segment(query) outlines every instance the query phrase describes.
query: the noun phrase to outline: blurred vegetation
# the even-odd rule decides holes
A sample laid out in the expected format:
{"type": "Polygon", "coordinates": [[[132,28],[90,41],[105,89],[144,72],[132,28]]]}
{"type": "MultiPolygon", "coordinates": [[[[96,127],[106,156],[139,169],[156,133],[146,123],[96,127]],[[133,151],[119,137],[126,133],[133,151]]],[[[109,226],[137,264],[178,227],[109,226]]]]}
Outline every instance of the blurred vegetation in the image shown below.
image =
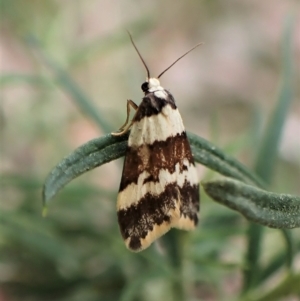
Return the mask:
{"type": "MultiPolygon", "coordinates": [[[[169,1],[126,1],[118,3],[107,1],[0,0],[1,20],[0,134],[1,138],[0,255],[0,300],[109,300],[242,300],[246,301],[281,300],[295,300],[299,299],[300,249],[300,230],[276,230],[250,223],[237,213],[212,201],[202,191],[200,225],[193,233],[172,230],[159,242],[143,252],[136,254],[127,251],[119,233],[115,210],[115,205],[121,170],[120,161],[112,162],[75,180],[62,190],[51,205],[47,219],[41,217],[42,205],[41,196],[44,179],[52,167],[76,147],[93,138],[118,128],[123,121],[126,98],[140,99],[142,94],[139,87],[144,78],[144,72],[130,44],[124,28],[129,29],[156,73],[184,51],[203,39],[205,43],[202,51],[187,58],[180,68],[171,70],[163,80],[173,79],[169,83],[185,121],[186,127],[199,135],[207,136],[231,155],[241,160],[266,182],[270,191],[299,194],[299,158],[286,160],[279,148],[285,125],[293,113],[299,114],[299,91],[294,83],[300,71],[294,68],[296,57],[293,40],[297,34],[294,17],[288,14],[296,2],[277,6],[269,0],[261,4],[215,1],[173,3],[169,1]],[[237,65],[226,65],[220,55],[234,50],[242,45],[248,46],[243,55],[250,57],[247,72],[250,78],[243,78],[237,65]],[[270,9],[282,18],[280,23],[267,14],[270,9]],[[276,35],[271,29],[275,23],[281,33],[276,35]],[[212,59],[224,64],[210,65],[212,59]],[[240,37],[244,35],[250,40],[248,44],[240,37]],[[253,47],[250,42],[265,41],[253,47]],[[281,47],[276,39],[271,36],[280,36],[281,47]],[[180,85],[184,91],[175,90],[180,85]],[[263,31],[265,25],[270,31],[263,31]],[[230,79],[237,84],[232,86],[230,79]],[[269,24],[261,22],[267,19],[269,24]]],[[[213,179],[216,175],[199,169],[205,181],[213,179]]],[[[234,56],[235,61],[247,60],[242,56],[234,56]]]]}

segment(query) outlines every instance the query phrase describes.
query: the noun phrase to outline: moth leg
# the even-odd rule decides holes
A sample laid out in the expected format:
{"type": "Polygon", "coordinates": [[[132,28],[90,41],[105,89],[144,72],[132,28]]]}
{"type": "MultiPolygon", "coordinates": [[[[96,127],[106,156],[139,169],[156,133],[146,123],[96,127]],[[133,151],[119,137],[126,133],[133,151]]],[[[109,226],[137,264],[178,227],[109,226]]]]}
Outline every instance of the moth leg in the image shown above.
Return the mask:
{"type": "Polygon", "coordinates": [[[121,126],[119,130],[120,131],[124,129],[128,123],[129,118],[130,114],[130,106],[135,110],[139,109],[138,108],[138,104],[137,106],[132,100],[127,100],[127,117],[125,122],[124,125],[121,126]]]}
{"type": "Polygon", "coordinates": [[[111,134],[114,136],[120,136],[127,132],[131,126],[132,124],[132,120],[129,124],[130,108],[131,107],[136,111],[138,109],[138,105],[137,105],[131,100],[127,100],[127,115],[125,123],[119,128],[118,132],[112,132],[111,134]]]}

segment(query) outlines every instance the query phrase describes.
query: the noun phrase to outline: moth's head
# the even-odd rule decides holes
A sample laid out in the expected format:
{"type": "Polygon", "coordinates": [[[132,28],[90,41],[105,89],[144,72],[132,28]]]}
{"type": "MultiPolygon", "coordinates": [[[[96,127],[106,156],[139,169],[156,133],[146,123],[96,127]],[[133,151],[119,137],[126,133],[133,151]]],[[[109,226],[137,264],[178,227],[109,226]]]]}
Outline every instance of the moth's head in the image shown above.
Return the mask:
{"type": "Polygon", "coordinates": [[[159,90],[160,86],[160,83],[158,79],[156,78],[147,78],[146,82],[143,83],[141,87],[141,88],[144,93],[146,93],[150,91],[152,91],[159,90]]]}

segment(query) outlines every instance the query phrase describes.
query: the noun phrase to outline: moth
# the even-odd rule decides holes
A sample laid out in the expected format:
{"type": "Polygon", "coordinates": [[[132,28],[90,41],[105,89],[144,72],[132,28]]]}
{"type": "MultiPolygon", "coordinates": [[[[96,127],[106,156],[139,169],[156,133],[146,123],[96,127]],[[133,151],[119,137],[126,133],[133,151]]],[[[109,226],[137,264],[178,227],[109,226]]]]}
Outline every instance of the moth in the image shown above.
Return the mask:
{"type": "Polygon", "coordinates": [[[136,105],[132,100],[127,100],[127,117],[125,123],[117,132],[111,134],[115,136],[120,136],[130,131],[121,180],[117,201],[117,213],[120,231],[128,249],[137,252],[145,249],[153,242],[172,228],[191,230],[195,228],[198,222],[199,200],[199,183],[193,157],[182,119],[171,93],[160,85],[159,78],[178,61],[192,50],[201,44],[198,44],[175,61],[156,78],[152,77],[146,64],[129,33],[131,41],[146,69],[147,73],[146,81],[141,86],[144,96],[140,105],[136,105]],[[133,118],[129,122],[130,108],[136,110],[133,118]]]}

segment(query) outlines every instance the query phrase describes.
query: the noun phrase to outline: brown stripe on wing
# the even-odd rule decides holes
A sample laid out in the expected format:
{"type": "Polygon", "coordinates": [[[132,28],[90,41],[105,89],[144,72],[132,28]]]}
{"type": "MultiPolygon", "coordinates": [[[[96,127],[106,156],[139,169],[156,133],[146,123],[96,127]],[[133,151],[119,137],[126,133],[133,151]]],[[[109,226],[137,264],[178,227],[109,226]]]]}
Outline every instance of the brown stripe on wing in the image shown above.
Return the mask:
{"type": "Polygon", "coordinates": [[[186,218],[193,220],[195,226],[197,225],[198,221],[198,213],[200,205],[199,185],[192,185],[188,182],[186,180],[182,188],[179,187],[181,196],[180,211],[180,215],[186,218]]]}
{"type": "Polygon", "coordinates": [[[198,220],[197,213],[199,209],[199,202],[198,185],[191,185],[186,181],[181,189],[176,182],[167,185],[162,193],[158,195],[155,195],[148,193],[136,204],[131,206],[126,209],[122,209],[118,211],[118,220],[121,233],[125,241],[129,238],[128,248],[134,251],[138,251],[145,248],[155,240],[169,230],[168,225],[172,226],[172,218],[175,222],[174,225],[176,228],[176,223],[180,218],[182,216],[189,219],[192,224],[196,227],[198,220]],[[153,230],[155,226],[161,226],[162,231],[157,231],[156,236],[151,236],[144,246],[143,241],[153,230]]]}
{"type": "Polygon", "coordinates": [[[166,99],[162,99],[155,96],[152,92],[146,95],[139,106],[135,116],[132,121],[135,122],[139,121],[145,117],[150,117],[150,116],[159,114],[162,110],[163,107],[169,104],[172,108],[172,109],[176,109],[175,101],[173,97],[169,92],[165,90],[166,94],[168,95],[166,99]]]}
{"type": "Polygon", "coordinates": [[[137,148],[127,146],[126,157],[125,157],[122,177],[120,185],[119,191],[123,191],[126,187],[132,183],[137,184],[138,178],[142,172],[146,171],[151,175],[144,182],[154,181],[154,182],[158,181],[158,177],[160,169],[165,169],[172,173],[175,171],[175,167],[178,162],[180,165],[180,171],[186,170],[189,167],[184,165],[183,160],[187,159],[189,163],[194,163],[194,162],[189,143],[185,132],[171,137],[164,141],[155,141],[153,144],[149,145],[144,144],[137,148]]]}

